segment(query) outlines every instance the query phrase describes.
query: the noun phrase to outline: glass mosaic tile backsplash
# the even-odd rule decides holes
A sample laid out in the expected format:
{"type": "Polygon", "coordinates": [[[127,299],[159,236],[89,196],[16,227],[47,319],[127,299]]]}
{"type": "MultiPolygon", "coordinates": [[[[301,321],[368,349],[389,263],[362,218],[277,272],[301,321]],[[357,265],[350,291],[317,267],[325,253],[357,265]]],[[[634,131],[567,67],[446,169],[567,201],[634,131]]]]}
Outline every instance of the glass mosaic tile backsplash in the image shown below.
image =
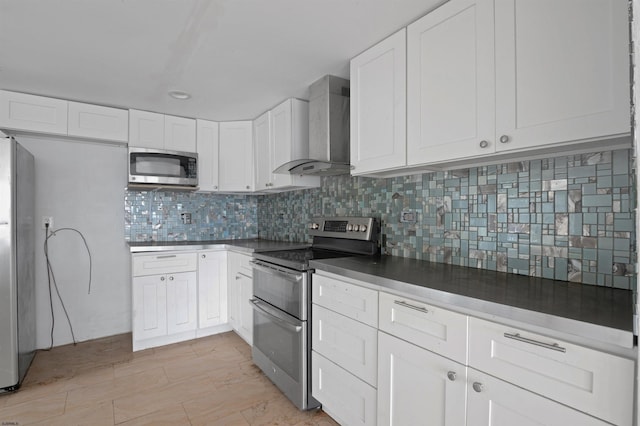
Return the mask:
{"type": "Polygon", "coordinates": [[[635,187],[632,178],[632,151],[620,150],[551,158],[384,179],[345,176],[323,177],[321,188],[259,196],[257,204],[258,226],[260,238],[290,241],[309,241],[306,225],[312,216],[374,216],[381,220],[384,237],[384,250],[387,254],[581,283],[632,289],[634,284],[635,242],[634,223],[635,187]],[[399,221],[403,212],[415,214],[416,223],[399,221]]]}
{"type": "Polygon", "coordinates": [[[125,191],[125,240],[134,242],[141,241],[171,241],[184,240],[199,241],[229,239],[256,238],[258,233],[257,212],[257,197],[248,195],[228,195],[180,192],[144,191],[125,191]]]}

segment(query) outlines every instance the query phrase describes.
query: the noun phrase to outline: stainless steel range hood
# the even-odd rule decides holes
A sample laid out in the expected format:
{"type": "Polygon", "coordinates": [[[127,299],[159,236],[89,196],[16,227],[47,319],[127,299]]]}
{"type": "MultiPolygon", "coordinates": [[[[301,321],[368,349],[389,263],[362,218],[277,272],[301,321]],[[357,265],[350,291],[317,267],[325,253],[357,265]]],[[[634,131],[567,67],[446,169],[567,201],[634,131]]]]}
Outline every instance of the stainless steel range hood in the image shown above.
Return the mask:
{"type": "Polygon", "coordinates": [[[288,162],[275,169],[274,173],[305,175],[319,175],[323,176],[349,174],[351,169],[350,164],[350,122],[349,118],[350,108],[349,98],[350,86],[349,80],[334,76],[327,75],[310,85],[309,114],[309,158],[288,162]]]}

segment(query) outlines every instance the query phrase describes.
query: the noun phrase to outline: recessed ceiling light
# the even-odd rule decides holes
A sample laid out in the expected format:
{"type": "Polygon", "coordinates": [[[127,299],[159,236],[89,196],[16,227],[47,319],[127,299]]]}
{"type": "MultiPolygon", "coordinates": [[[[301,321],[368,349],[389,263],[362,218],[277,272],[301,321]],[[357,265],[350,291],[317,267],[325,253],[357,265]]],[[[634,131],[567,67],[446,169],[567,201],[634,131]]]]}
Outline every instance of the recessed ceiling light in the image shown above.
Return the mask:
{"type": "Polygon", "coordinates": [[[175,99],[182,100],[186,100],[191,98],[190,94],[186,92],[177,90],[173,90],[168,92],[169,96],[170,96],[175,99]]]}

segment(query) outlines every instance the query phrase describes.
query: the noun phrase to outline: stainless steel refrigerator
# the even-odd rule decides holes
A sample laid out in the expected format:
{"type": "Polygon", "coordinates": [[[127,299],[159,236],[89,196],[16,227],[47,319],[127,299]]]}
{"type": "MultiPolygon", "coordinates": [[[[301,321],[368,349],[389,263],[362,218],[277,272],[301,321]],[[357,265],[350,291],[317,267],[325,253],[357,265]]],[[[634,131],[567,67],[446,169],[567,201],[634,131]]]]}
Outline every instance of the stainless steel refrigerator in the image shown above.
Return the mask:
{"type": "Polygon", "coordinates": [[[16,390],[22,382],[35,353],[35,256],[34,252],[35,238],[34,204],[35,200],[34,159],[32,155],[12,138],[1,137],[0,142],[0,391],[16,390]]]}

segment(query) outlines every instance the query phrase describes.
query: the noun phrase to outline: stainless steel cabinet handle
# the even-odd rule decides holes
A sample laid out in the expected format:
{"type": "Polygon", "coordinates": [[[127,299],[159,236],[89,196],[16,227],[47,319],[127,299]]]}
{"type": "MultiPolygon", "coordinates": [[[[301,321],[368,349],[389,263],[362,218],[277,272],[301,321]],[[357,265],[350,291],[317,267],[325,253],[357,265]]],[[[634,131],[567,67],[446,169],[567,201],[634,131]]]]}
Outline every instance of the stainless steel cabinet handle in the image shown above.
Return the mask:
{"type": "Polygon", "coordinates": [[[175,255],[159,255],[161,256],[156,256],[157,259],[161,259],[174,258],[177,256],[175,255]]]}
{"type": "Polygon", "coordinates": [[[427,309],[423,307],[413,305],[408,303],[404,301],[399,300],[395,300],[394,303],[401,306],[416,310],[424,313],[428,313],[429,312],[428,309],[427,309]]]}
{"type": "Polygon", "coordinates": [[[502,135],[499,140],[500,140],[500,142],[504,144],[504,143],[508,143],[510,139],[509,136],[505,135],[502,135]]]}
{"type": "Polygon", "coordinates": [[[203,254],[202,253],[201,258],[205,259],[203,258],[206,258],[206,256],[207,255],[203,254]]]}
{"type": "Polygon", "coordinates": [[[216,185],[212,188],[217,189],[218,189],[218,186],[216,185]]]}
{"type": "Polygon", "coordinates": [[[487,148],[489,144],[488,141],[484,140],[482,140],[479,145],[482,148],[487,148]]]}
{"type": "Polygon", "coordinates": [[[475,391],[479,393],[483,391],[484,390],[484,386],[482,383],[478,382],[474,382],[472,385],[472,386],[474,390],[475,391]]]}
{"type": "Polygon", "coordinates": [[[287,315],[263,303],[256,299],[250,299],[249,301],[254,309],[261,312],[272,320],[285,328],[298,333],[302,330],[302,326],[291,322],[283,315],[287,315]]]}
{"type": "Polygon", "coordinates": [[[161,279],[159,280],[164,281],[165,279],[165,277],[163,276],[159,278],[161,279]]]}
{"type": "Polygon", "coordinates": [[[172,277],[171,275],[169,278],[170,281],[173,281],[174,279],[173,275],[172,277]]]}
{"type": "Polygon", "coordinates": [[[235,278],[236,280],[240,280],[241,278],[241,276],[240,275],[236,275],[235,278]]]}
{"type": "Polygon", "coordinates": [[[251,188],[250,187],[248,184],[246,187],[247,190],[251,188]]]}
{"type": "Polygon", "coordinates": [[[447,374],[448,379],[451,381],[455,381],[457,376],[455,372],[451,371],[450,370],[447,374]]]}
{"type": "Polygon", "coordinates": [[[566,353],[566,348],[562,347],[557,343],[548,343],[542,342],[524,337],[517,333],[513,334],[509,333],[504,333],[504,337],[526,343],[557,351],[564,353],[566,353]]]}

